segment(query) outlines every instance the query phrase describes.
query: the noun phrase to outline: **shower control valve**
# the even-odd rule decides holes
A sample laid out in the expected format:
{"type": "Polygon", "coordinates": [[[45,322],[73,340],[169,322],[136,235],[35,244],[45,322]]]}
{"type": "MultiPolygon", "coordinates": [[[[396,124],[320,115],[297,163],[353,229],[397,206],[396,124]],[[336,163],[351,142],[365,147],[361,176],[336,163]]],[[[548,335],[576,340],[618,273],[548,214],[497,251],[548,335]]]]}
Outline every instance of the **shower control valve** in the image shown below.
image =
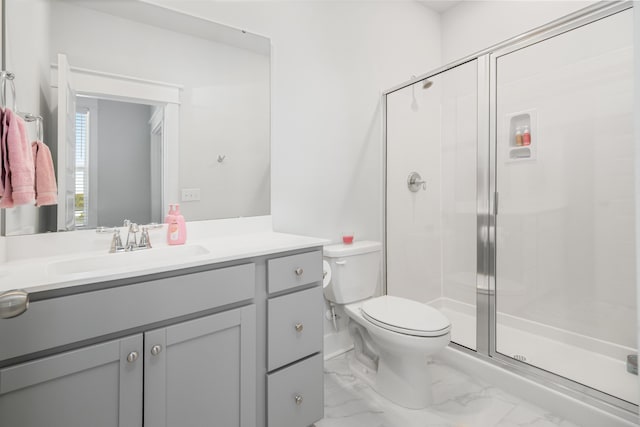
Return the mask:
{"type": "Polygon", "coordinates": [[[418,172],[411,172],[407,179],[407,185],[409,190],[413,192],[418,192],[422,187],[422,190],[426,190],[426,181],[423,180],[421,176],[418,172]]]}

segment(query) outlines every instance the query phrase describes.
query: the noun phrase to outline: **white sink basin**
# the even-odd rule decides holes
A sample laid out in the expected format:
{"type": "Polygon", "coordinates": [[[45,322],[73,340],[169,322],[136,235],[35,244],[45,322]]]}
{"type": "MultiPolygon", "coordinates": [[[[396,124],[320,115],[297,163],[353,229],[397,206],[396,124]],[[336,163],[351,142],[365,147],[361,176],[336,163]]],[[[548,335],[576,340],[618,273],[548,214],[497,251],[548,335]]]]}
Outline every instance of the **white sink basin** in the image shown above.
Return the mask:
{"type": "Polygon", "coordinates": [[[185,262],[194,257],[205,255],[209,253],[207,249],[199,245],[179,245],[148,249],[131,252],[107,253],[90,257],[79,258],[51,263],[48,267],[49,272],[55,274],[73,274],[93,272],[108,272],[125,268],[134,268],[142,266],[151,266],[156,265],[161,266],[185,262]]]}

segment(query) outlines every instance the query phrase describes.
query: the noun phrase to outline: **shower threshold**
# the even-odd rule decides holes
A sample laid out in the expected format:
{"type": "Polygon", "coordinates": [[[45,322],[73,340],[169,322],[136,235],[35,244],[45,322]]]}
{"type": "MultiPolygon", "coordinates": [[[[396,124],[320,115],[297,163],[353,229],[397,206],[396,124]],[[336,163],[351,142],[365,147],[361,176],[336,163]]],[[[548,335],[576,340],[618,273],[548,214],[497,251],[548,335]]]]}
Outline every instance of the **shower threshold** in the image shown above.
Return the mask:
{"type": "MultiPolygon", "coordinates": [[[[637,384],[638,377],[628,372],[626,368],[626,356],[631,353],[636,353],[634,349],[618,345],[501,313],[497,313],[497,350],[501,354],[542,369],[634,404],[638,406],[639,396],[637,384]]],[[[452,321],[452,341],[461,345],[472,349],[476,349],[476,325],[475,306],[446,298],[441,298],[429,303],[442,311],[452,321]]]]}

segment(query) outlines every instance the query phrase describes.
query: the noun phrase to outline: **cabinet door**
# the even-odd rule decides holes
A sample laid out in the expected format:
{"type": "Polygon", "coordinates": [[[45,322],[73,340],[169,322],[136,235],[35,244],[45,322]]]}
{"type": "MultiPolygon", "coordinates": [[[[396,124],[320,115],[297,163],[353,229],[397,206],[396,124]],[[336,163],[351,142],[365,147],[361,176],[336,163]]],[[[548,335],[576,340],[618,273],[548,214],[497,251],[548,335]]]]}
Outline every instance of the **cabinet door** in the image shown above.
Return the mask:
{"type": "Polygon", "coordinates": [[[251,305],[145,333],[145,394],[144,401],[145,427],[203,427],[207,426],[244,427],[256,427],[256,326],[255,305],[251,305]]]}
{"type": "Polygon", "coordinates": [[[0,427],[84,427],[89,426],[112,427],[123,427],[142,426],[142,334],[99,344],[17,365],[0,370],[0,427]]]}

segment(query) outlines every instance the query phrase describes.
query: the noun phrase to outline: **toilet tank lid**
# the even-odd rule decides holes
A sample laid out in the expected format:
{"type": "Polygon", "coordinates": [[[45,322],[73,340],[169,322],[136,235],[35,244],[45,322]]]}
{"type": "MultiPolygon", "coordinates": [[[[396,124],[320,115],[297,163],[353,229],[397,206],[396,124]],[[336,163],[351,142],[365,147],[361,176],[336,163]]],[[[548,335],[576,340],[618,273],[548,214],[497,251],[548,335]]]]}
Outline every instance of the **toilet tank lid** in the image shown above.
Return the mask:
{"type": "Polygon", "coordinates": [[[341,257],[361,254],[373,252],[381,250],[382,246],[381,242],[371,241],[356,241],[351,244],[337,244],[324,246],[323,251],[325,257],[341,257]]]}

